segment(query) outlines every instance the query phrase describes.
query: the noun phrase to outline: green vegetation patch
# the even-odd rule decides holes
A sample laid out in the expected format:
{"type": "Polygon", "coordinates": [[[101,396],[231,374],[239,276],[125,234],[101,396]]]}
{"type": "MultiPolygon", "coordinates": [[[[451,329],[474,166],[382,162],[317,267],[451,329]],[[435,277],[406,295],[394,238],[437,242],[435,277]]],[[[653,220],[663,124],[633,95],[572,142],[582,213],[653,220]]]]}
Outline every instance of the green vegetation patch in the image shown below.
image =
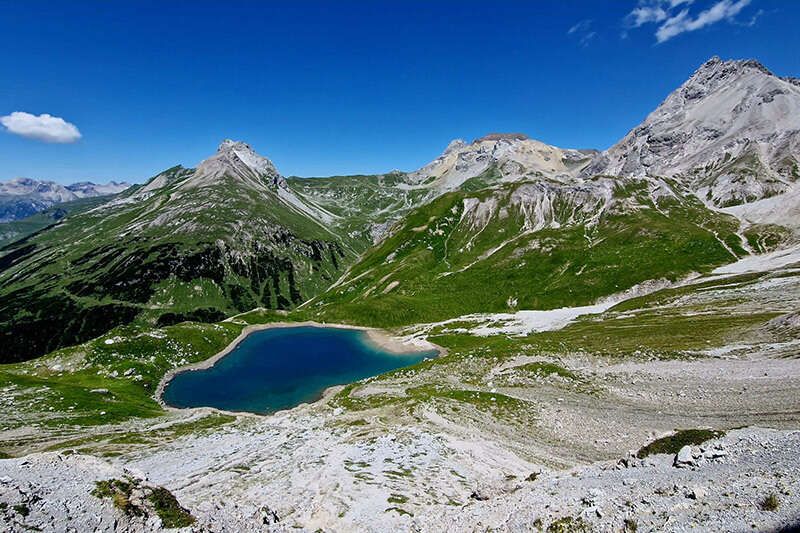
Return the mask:
{"type": "Polygon", "coordinates": [[[153,488],[147,498],[154,508],[162,523],[165,528],[178,528],[187,527],[191,525],[195,522],[195,518],[190,514],[188,510],[182,507],[172,493],[163,487],[153,488]]]}
{"type": "Polygon", "coordinates": [[[776,494],[771,493],[762,500],[759,505],[760,508],[765,511],[776,511],[780,505],[780,501],[776,494]]]}
{"type": "Polygon", "coordinates": [[[154,512],[158,515],[164,527],[169,529],[187,527],[194,523],[195,519],[188,510],[182,507],[170,491],[162,487],[141,487],[140,481],[130,478],[125,479],[113,479],[97,481],[91,494],[101,499],[111,499],[115,507],[129,516],[145,516],[150,510],[142,504],[133,502],[134,491],[141,491],[154,512]]]}
{"type": "Polygon", "coordinates": [[[144,516],[145,510],[138,505],[131,502],[131,498],[134,490],[138,487],[138,482],[131,480],[111,479],[98,481],[95,488],[91,494],[101,499],[112,499],[113,505],[129,516],[144,516]]]}
{"type": "Polygon", "coordinates": [[[558,519],[549,524],[547,528],[547,533],[590,533],[592,529],[591,525],[582,518],[567,516],[558,519]]]}
{"type": "Polygon", "coordinates": [[[639,183],[631,183],[618,204],[592,218],[594,207],[575,204],[575,198],[563,191],[552,198],[553,224],[531,231],[530,212],[514,198],[516,193],[537,184],[521,183],[471,192],[450,192],[410,213],[396,232],[368,252],[351,268],[345,280],[306,306],[318,319],[384,327],[439,321],[478,312],[504,312],[515,309],[549,309],[586,305],[650,279],[677,280],[691,272],[703,273],[746,254],[737,235],[738,223],[731,217],[710,211],[697,200],[687,196],[682,202],[654,205],[639,183]],[[643,208],[629,209],[624,204],[635,199],[643,208]],[[482,206],[480,218],[476,214],[474,204],[482,206]]]}
{"type": "Polygon", "coordinates": [[[556,375],[566,379],[575,380],[579,379],[576,374],[557,364],[546,362],[535,362],[513,367],[514,370],[524,372],[542,377],[546,377],[552,375],[556,375]]]}
{"type": "Polygon", "coordinates": [[[655,440],[639,450],[636,455],[640,459],[657,454],[677,454],[680,449],[688,445],[699,445],[709,440],[715,439],[723,436],[725,432],[706,429],[687,429],[685,430],[677,430],[674,434],[655,440]]]}
{"type": "Polygon", "coordinates": [[[34,361],[0,366],[0,390],[15,391],[15,402],[19,407],[16,417],[19,424],[46,426],[89,426],[119,423],[132,418],[152,418],[163,414],[163,409],[153,397],[159,382],[168,371],[177,367],[205,360],[223,349],[239,335],[244,327],[243,323],[224,322],[216,324],[185,323],[158,329],[136,326],[121,327],[104,336],[75,347],[63,349],[34,361]],[[38,413],[42,415],[30,420],[24,417],[24,413],[38,413]]]}

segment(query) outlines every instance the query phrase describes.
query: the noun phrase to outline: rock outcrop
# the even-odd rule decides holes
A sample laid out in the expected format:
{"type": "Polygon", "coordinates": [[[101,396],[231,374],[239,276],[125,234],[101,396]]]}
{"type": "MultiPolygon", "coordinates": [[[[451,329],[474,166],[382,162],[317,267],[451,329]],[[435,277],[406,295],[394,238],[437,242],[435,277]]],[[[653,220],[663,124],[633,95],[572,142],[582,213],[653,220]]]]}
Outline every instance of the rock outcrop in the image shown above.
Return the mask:
{"type": "Polygon", "coordinates": [[[703,65],[638,126],[633,129],[619,142],[598,156],[584,171],[584,175],[605,174],[625,176],[662,176],[678,178],[705,200],[719,207],[737,205],[786,192],[800,176],[800,87],[792,80],[776,76],[759,63],[751,60],[724,61],[714,56],[703,65]]]}

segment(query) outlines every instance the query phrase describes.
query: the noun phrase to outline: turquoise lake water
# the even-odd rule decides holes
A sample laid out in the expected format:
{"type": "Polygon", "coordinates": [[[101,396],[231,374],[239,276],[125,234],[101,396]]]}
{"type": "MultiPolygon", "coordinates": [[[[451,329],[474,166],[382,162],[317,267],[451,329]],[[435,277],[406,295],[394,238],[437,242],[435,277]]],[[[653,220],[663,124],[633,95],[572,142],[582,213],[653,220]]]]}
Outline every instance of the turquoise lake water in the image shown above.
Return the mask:
{"type": "Polygon", "coordinates": [[[233,411],[244,411],[265,414],[317,400],[327,387],[350,383],[398,368],[411,365],[438,354],[434,351],[399,354],[387,352],[369,343],[365,332],[357,330],[308,326],[267,329],[251,333],[228,354],[207,369],[187,371],[177,374],[165,387],[163,398],[167,404],[176,407],[212,407],[233,411]]]}

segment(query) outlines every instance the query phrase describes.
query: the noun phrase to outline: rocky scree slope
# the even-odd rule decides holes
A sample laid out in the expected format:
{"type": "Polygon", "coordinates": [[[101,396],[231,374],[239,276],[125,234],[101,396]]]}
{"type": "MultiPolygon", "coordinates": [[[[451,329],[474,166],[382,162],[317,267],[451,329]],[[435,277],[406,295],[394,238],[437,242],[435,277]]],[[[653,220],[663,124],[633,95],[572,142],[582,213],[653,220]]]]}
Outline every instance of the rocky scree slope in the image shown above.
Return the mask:
{"type": "Polygon", "coordinates": [[[244,143],[224,141],[216,153],[193,170],[175,167],[103,205],[73,217],[3,249],[0,264],[0,361],[24,360],[98,336],[115,326],[136,320],[161,325],[187,320],[217,321],[232,313],[257,307],[288,309],[330,285],[355,255],[352,239],[342,238],[331,229],[332,215],[295,194],[269,160],[260,156],[244,143]]]}
{"type": "Polygon", "coordinates": [[[699,68],[686,82],[673,92],[638,126],[632,130],[619,142],[598,156],[583,172],[585,176],[608,174],[624,176],[665,176],[677,179],[703,199],[718,207],[732,206],[787,192],[800,177],[800,79],[777,77],[759,63],[752,60],[723,60],[714,56],[699,68]]]}

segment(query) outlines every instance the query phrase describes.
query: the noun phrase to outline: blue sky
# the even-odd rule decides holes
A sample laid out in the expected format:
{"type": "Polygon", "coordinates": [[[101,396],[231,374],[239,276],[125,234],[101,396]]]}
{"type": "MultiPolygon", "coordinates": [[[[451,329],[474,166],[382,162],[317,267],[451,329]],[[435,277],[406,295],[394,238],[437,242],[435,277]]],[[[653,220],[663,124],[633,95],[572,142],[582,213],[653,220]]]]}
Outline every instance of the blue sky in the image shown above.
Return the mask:
{"type": "Polygon", "coordinates": [[[0,118],[0,180],[21,176],[62,181],[124,179],[138,182],[174,164],[194,165],[213,152],[224,137],[245,140],[288,175],[313,176],[415,169],[437,156],[453,137],[471,139],[489,132],[521,132],[559,147],[606,148],[625,134],[710,56],[758,59],[777,74],[800,76],[800,2],[775,0],[662,0],[457,2],[368,1],[284,2],[228,1],[0,1],[0,118]]]}

